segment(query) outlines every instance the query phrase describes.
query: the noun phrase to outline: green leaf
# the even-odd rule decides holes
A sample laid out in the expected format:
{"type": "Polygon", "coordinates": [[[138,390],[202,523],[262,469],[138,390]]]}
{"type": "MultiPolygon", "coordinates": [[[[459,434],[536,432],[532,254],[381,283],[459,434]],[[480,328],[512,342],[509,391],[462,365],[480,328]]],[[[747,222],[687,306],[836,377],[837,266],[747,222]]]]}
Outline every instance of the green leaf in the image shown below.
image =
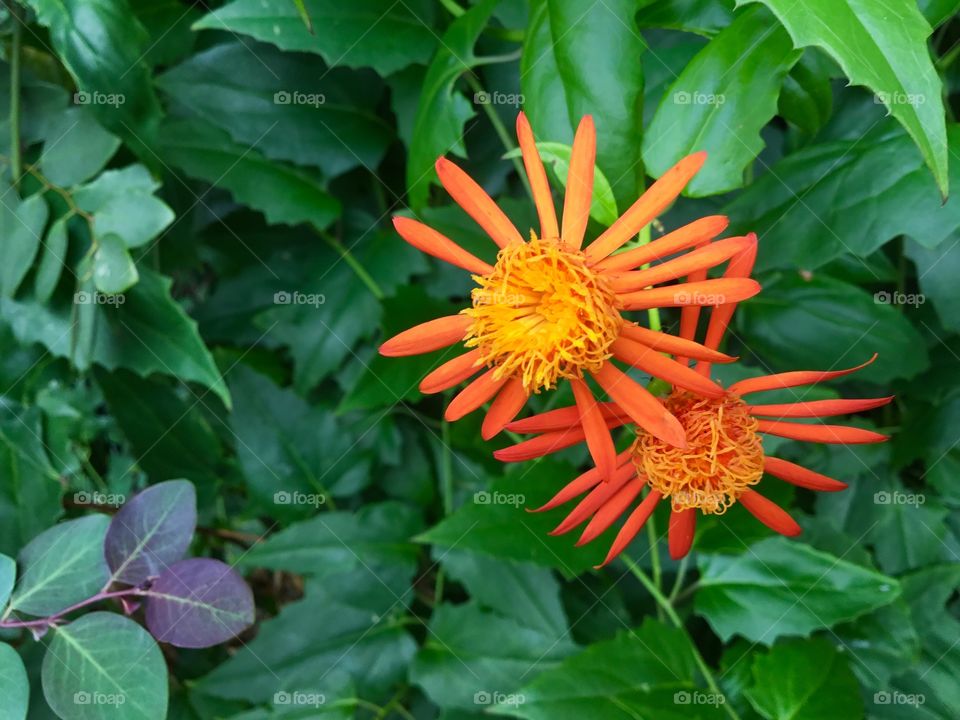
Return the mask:
{"type": "Polygon", "coordinates": [[[764,655],[757,655],[753,662],[754,685],[744,691],[753,706],[764,718],[771,720],[844,720],[863,716],[864,709],[857,681],[844,657],[825,640],[817,639],[809,641],[795,641],[777,645],[764,655]]]}
{"type": "Polygon", "coordinates": [[[22,201],[18,199],[15,192],[8,188],[3,191],[2,203],[0,201],[0,236],[5,239],[0,250],[0,295],[12,298],[31,267],[41,243],[41,236],[47,221],[49,210],[41,192],[22,201]]]}
{"type": "Polygon", "coordinates": [[[35,295],[38,301],[47,302],[55,290],[61,276],[67,256],[68,244],[68,217],[64,216],[59,218],[51,224],[46,236],[35,279],[35,295]]]}
{"type": "Polygon", "coordinates": [[[945,22],[952,16],[960,11],[960,0],[918,0],[918,6],[926,19],[934,29],[945,22]]]}
{"type": "Polygon", "coordinates": [[[571,144],[582,115],[593,115],[597,132],[597,165],[610,181],[619,206],[626,207],[632,203],[643,180],[643,168],[640,160],[644,79],[641,58],[647,48],[633,21],[638,5],[632,0],[608,0],[592,7],[588,13],[578,0],[539,0],[531,5],[531,15],[525,35],[520,74],[525,110],[536,133],[541,140],[571,144]]]}
{"type": "Polygon", "coordinates": [[[920,655],[920,642],[910,617],[907,604],[902,597],[893,603],[861,617],[851,623],[839,626],[833,631],[843,646],[851,649],[851,668],[865,687],[880,690],[888,689],[893,677],[901,674],[904,668],[916,665],[920,655]]]}
{"type": "Polygon", "coordinates": [[[75,80],[79,91],[75,97],[75,103],[89,105],[101,124],[127,140],[130,145],[141,152],[150,146],[160,114],[160,109],[144,54],[150,41],[125,0],[29,0],[28,5],[36,11],[38,21],[49,29],[49,38],[57,55],[75,80]]]}
{"type": "Polygon", "coordinates": [[[94,612],[56,630],[43,661],[41,678],[45,697],[50,706],[60,717],[90,720],[113,720],[121,717],[125,720],[164,720],[167,715],[168,693],[167,669],[161,651],[148,632],[131,620],[112,613],[94,612]]]}
{"type": "MultiPolygon", "coordinates": [[[[611,225],[619,216],[616,203],[610,183],[600,169],[596,167],[590,214],[597,222],[606,225],[611,225]]],[[[553,142],[538,142],[537,147],[544,163],[551,165],[562,187],[566,188],[572,151],[571,146],[553,142]]],[[[504,157],[508,158],[521,157],[519,148],[507,153],[504,157]]]]}
{"type": "Polygon", "coordinates": [[[821,54],[813,50],[806,50],[784,80],[778,103],[779,114],[810,136],[814,135],[829,121],[833,108],[833,92],[831,84],[831,67],[821,54]]]}
{"type": "Polygon", "coordinates": [[[238,202],[244,203],[263,213],[269,222],[294,225],[307,222],[319,229],[327,227],[340,213],[340,204],[324,190],[318,179],[305,171],[271,161],[256,151],[236,144],[222,131],[199,120],[187,120],[165,123],[161,134],[161,146],[170,163],[180,168],[189,176],[198,178],[229,191],[238,202]]]}
{"type": "MultiPolygon", "coordinates": [[[[236,40],[194,55],[159,78],[159,85],[169,96],[175,107],[228,133],[234,142],[272,159],[321,168],[326,177],[335,177],[356,167],[377,168],[392,137],[391,129],[372,110],[381,92],[371,78],[341,70],[330,71],[318,58],[284,53],[273,47],[236,40]]],[[[180,142],[190,143],[189,135],[180,142]]]]}
{"type": "Polygon", "coordinates": [[[155,238],[170,225],[175,216],[172,210],[154,194],[161,185],[150,176],[148,169],[141,165],[132,165],[122,169],[105,171],[93,181],[77,189],[74,195],[77,206],[93,215],[94,230],[98,237],[114,234],[121,237],[128,248],[141,247],[155,238]]]}
{"type": "Polygon", "coordinates": [[[0,696],[5,700],[0,709],[0,720],[25,720],[28,710],[30,685],[24,664],[16,650],[6,643],[0,643],[0,696]]]}
{"type": "Polygon", "coordinates": [[[427,199],[430,183],[436,179],[434,164],[437,158],[450,152],[465,156],[462,137],[464,123],[476,114],[470,102],[455,90],[456,81],[464,74],[484,61],[474,53],[474,46],[499,0],[482,0],[460,17],[453,21],[442,36],[439,49],[430,64],[423,82],[406,169],[406,184],[410,205],[415,209],[423,208],[427,199]]]}
{"type": "Polygon", "coordinates": [[[686,155],[706,149],[708,161],[687,187],[687,194],[696,197],[726,192],[743,186],[743,172],[765,146],[759,132],[777,112],[777,99],[786,75],[802,54],[794,49],[789,36],[767,12],[756,8],[742,13],[729,27],[719,33],[687,66],[666,92],[644,137],[643,156],[649,174],[658,177],[686,155]]]}
{"type": "Polygon", "coordinates": [[[412,63],[426,63],[437,43],[436,36],[427,22],[432,13],[425,2],[407,2],[395,4],[384,4],[378,0],[360,0],[346,4],[327,3],[322,0],[305,0],[295,3],[285,0],[235,0],[201,18],[193,27],[251,35],[259,40],[272,43],[284,50],[297,50],[319,53],[328,64],[352,67],[372,66],[381,76],[390,74],[412,63]],[[312,21],[306,26],[298,5],[312,21]]]}
{"type": "Polygon", "coordinates": [[[776,537],[754,544],[741,555],[700,555],[699,567],[701,574],[695,599],[696,612],[706,618],[716,633],[725,641],[738,634],[751,641],[769,645],[782,636],[805,636],[815,630],[830,628],[893,602],[900,594],[900,586],[895,579],[816,550],[800,542],[776,537]]]}
{"type": "Polygon", "coordinates": [[[733,0],[654,0],[641,9],[638,18],[638,23],[641,28],[666,28],[696,33],[710,37],[732,23],[734,4],[733,0]]]}
{"type": "MultiPolygon", "coordinates": [[[[952,197],[944,204],[933,181],[907,135],[890,123],[883,123],[864,136],[810,146],[792,154],[776,164],[725,208],[736,231],[755,231],[762,237],[757,264],[760,269],[788,267],[814,270],[846,252],[865,258],[897,235],[908,235],[926,247],[937,247],[960,228],[960,201],[952,197]]],[[[960,153],[960,126],[950,125],[949,134],[952,151],[960,153]]],[[[953,162],[952,175],[960,175],[960,163],[953,162]]]]}
{"type": "Polygon", "coordinates": [[[119,147],[121,140],[103,128],[94,117],[88,106],[69,108],[53,118],[39,163],[41,169],[48,180],[62,187],[69,187],[85,181],[100,172],[119,147]]]}
{"type": "Polygon", "coordinates": [[[954,311],[960,301],[960,285],[955,280],[960,274],[960,244],[951,240],[935,248],[928,248],[915,241],[908,242],[905,247],[905,253],[916,265],[918,282],[922,295],[917,296],[917,300],[922,302],[931,301],[941,323],[945,328],[954,332],[960,332],[960,316],[954,311]]]}
{"type": "Polygon", "coordinates": [[[738,0],[738,4],[761,2],[771,9],[790,34],[797,47],[818,46],[837,61],[852,84],[867,86],[907,130],[922,152],[927,164],[933,172],[942,195],[946,197],[948,189],[948,155],[941,82],[930,57],[927,41],[931,28],[912,0],[898,0],[893,3],[875,3],[856,0],[814,0],[798,5],[791,0],[738,0]]]}
{"type": "Polygon", "coordinates": [[[53,614],[93,595],[103,588],[110,576],[104,556],[103,545],[110,517],[99,513],[73,520],[67,520],[43,532],[24,547],[19,556],[21,576],[10,602],[11,608],[28,614],[40,616],[53,614]]]}
{"type": "Polygon", "coordinates": [[[16,576],[16,562],[10,557],[0,553],[0,616],[5,608],[13,588],[16,576]]]}
{"type": "MultiPolygon", "coordinates": [[[[501,704],[494,709],[499,712],[533,720],[575,720],[588,717],[597,720],[623,720],[627,718],[662,718],[669,720],[685,718],[714,718],[722,716],[715,704],[690,704],[695,673],[692,649],[682,630],[668,627],[648,618],[641,628],[619,634],[615,639],[596,643],[567,659],[558,666],[541,673],[535,680],[519,689],[523,702],[515,705],[501,704]]],[[[705,699],[712,697],[704,693],[697,693],[705,699]]],[[[711,698],[717,703],[723,699],[711,698]]]]}
{"type": "Polygon", "coordinates": [[[93,278],[98,291],[109,294],[123,293],[139,280],[139,275],[125,243],[120,236],[113,234],[108,234],[98,238],[97,249],[93,257],[93,278]]]}
{"type": "Polygon", "coordinates": [[[848,367],[869,359],[875,352],[880,354],[875,362],[858,374],[858,378],[883,383],[895,378],[911,378],[929,365],[923,340],[915,328],[895,306],[883,302],[884,295],[872,295],[858,287],[819,274],[808,280],[798,275],[785,275],[771,283],[764,283],[764,293],[742,306],[739,319],[744,337],[749,337],[752,349],[777,367],[795,369],[848,367]]]}

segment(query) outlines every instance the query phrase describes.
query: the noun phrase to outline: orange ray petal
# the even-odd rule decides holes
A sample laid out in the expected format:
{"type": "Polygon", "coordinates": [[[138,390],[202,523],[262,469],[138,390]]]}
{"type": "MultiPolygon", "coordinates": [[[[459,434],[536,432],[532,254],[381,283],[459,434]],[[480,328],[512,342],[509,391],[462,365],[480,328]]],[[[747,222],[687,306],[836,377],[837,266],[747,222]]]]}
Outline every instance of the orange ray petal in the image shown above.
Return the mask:
{"type": "Polygon", "coordinates": [[[644,480],[634,479],[625,485],[605,504],[600,508],[587,525],[575,545],[581,546],[595,539],[613,524],[630,505],[639,494],[646,483],[644,480]]]}
{"type": "Polygon", "coordinates": [[[481,429],[481,435],[484,440],[489,440],[500,432],[508,422],[512,421],[525,405],[528,398],[528,394],[520,378],[511,378],[502,388],[486,414],[481,429]]]}
{"type": "Polygon", "coordinates": [[[855,367],[833,371],[794,371],[769,375],[748,379],[734,383],[728,390],[740,396],[755,392],[777,389],[781,389],[812,384],[842,376],[855,372],[871,364],[877,357],[876,352],[869,360],[855,367]]]}
{"type": "Polygon", "coordinates": [[[726,216],[716,215],[698,219],[642,246],[611,255],[594,265],[598,272],[620,272],[633,269],[662,258],[669,256],[693,246],[702,244],[714,238],[727,228],[729,221],[726,216]]]}
{"type": "Polygon", "coordinates": [[[802,529],[791,516],[774,502],[752,490],[748,489],[741,494],[739,501],[757,520],[772,530],[786,536],[795,537],[801,533],[802,529]]]}
{"type": "Polygon", "coordinates": [[[585,435],[578,425],[567,430],[545,433],[508,447],[496,450],[493,454],[496,459],[505,462],[517,462],[529,460],[553,453],[584,441],[585,435]]]}
{"type": "Polygon", "coordinates": [[[486,275],[493,271],[493,267],[464,249],[448,238],[432,228],[410,218],[398,216],[393,218],[394,227],[400,236],[411,245],[425,253],[475,274],[486,275]]]}
{"type": "Polygon", "coordinates": [[[639,343],[658,351],[698,359],[704,359],[719,363],[727,363],[734,362],[736,358],[705,347],[699,343],[679,337],[641,327],[633,324],[626,324],[621,328],[620,337],[639,343]]]}
{"type": "Polygon", "coordinates": [[[753,242],[749,236],[728,238],[711,243],[674,259],[638,271],[610,274],[612,289],[618,293],[631,292],[680,278],[695,272],[709,269],[722,263],[741,252],[753,242]]]}
{"type": "Polygon", "coordinates": [[[720,278],[661,287],[618,295],[624,310],[643,310],[653,308],[680,307],[692,305],[705,306],[713,306],[743,301],[759,293],[762,287],[755,280],[746,278],[720,278]]]}
{"type": "Polygon", "coordinates": [[[441,157],[436,160],[436,171],[443,186],[455,201],[482,227],[501,249],[514,242],[523,242],[523,238],[510,220],[483,189],[459,167],[445,158],[441,157]]]}
{"type": "MultiPolygon", "coordinates": [[[[695,339],[701,313],[701,310],[699,306],[694,305],[681,308],[680,333],[680,337],[693,341],[695,339]]],[[[707,269],[703,269],[692,272],[687,278],[688,285],[705,281],[707,277],[707,269]]],[[[683,356],[679,356],[675,359],[685,366],[688,362],[688,358],[683,356]]],[[[697,247],[703,247],[703,243],[697,247]]]]}
{"type": "Polygon", "coordinates": [[[594,569],[598,569],[608,564],[622,552],[632,541],[643,527],[662,496],[659,492],[654,490],[650,492],[627,519],[615,539],[604,561],[594,569]]]}
{"type": "Polygon", "coordinates": [[[422,354],[446,347],[462,340],[472,322],[471,318],[464,315],[455,315],[438,318],[421,324],[400,333],[383,343],[379,349],[380,354],[387,357],[397,357],[422,354]]]}
{"type": "Polygon", "coordinates": [[[518,114],[516,129],[524,163],[539,218],[541,231],[540,238],[559,238],[559,232],[555,208],[547,176],[528,120],[522,111],[518,114]]]}
{"type": "Polygon", "coordinates": [[[684,158],[666,172],[644,192],[642,196],[608,229],[589,246],[585,252],[588,263],[595,263],[604,259],[628,241],[662,212],[675,200],[686,185],[701,168],[707,157],[706,152],[698,152],[684,158]]]}
{"type": "Polygon", "coordinates": [[[611,351],[618,360],[645,371],[652,376],[666,381],[674,385],[711,398],[721,398],[727,393],[724,389],[711,380],[648,347],[619,337],[611,346],[611,351]]]}
{"type": "Polygon", "coordinates": [[[581,247],[589,216],[592,199],[596,149],[596,134],[592,116],[586,115],[581,120],[575,135],[568,174],[562,221],[562,242],[569,247],[577,249],[581,247]]]}
{"type": "Polygon", "coordinates": [[[629,481],[636,476],[636,469],[631,462],[619,467],[610,482],[599,484],[574,508],[554,530],[550,531],[550,535],[559,535],[568,532],[577,526],[602,507],[629,481]]]}
{"type": "Polygon", "coordinates": [[[610,431],[607,427],[604,417],[592,393],[584,380],[572,379],[571,383],[578,411],[578,418],[583,429],[589,452],[595,464],[599,469],[604,480],[610,480],[616,468],[616,451],[610,431]]]}
{"type": "MultiPolygon", "coordinates": [[[[523,433],[539,433],[578,428],[580,421],[579,409],[574,405],[537,414],[509,424],[506,428],[512,432],[523,433]]],[[[602,402],[597,404],[609,428],[618,427],[630,422],[630,416],[615,403],[609,402],[602,402]],[[617,425],[610,425],[611,421],[617,421],[617,425]]]]}
{"type": "Polygon", "coordinates": [[[491,399],[507,382],[509,378],[494,379],[495,369],[491,369],[472,382],[451,400],[444,414],[444,419],[449,422],[453,422],[472,412],[491,399]]]}
{"type": "Polygon", "coordinates": [[[685,431],[678,420],[648,391],[608,361],[593,376],[608,395],[642,428],[665,442],[680,448],[686,447],[685,431]]]}
{"type": "Polygon", "coordinates": [[[887,436],[863,428],[823,424],[804,424],[758,419],[758,431],[795,440],[835,444],[860,444],[884,442],[888,440],[887,436]]]}
{"type": "MultiPolygon", "coordinates": [[[[579,476],[568,484],[544,505],[529,512],[541,512],[553,509],[581,495],[602,482],[603,478],[598,468],[594,467],[579,476]]],[[[627,450],[617,456],[616,460],[618,468],[629,461],[631,452],[627,450]]]]}
{"type": "Polygon", "coordinates": [[[679,560],[686,556],[692,545],[695,533],[696,517],[696,508],[690,508],[682,511],[673,510],[670,516],[668,537],[669,553],[672,559],[679,560]]]}
{"type": "Polygon", "coordinates": [[[419,386],[420,392],[424,394],[434,394],[450,388],[468,379],[477,373],[483,366],[479,364],[481,355],[479,348],[466,353],[443,364],[424,377],[419,386]]]}
{"type": "Polygon", "coordinates": [[[783,418],[806,418],[836,416],[869,410],[885,405],[892,401],[894,396],[865,399],[836,399],[778,404],[752,405],[747,406],[753,415],[783,418]]]}
{"type": "Polygon", "coordinates": [[[764,460],[764,471],[784,481],[800,487],[812,490],[830,492],[843,490],[847,488],[847,484],[783,459],[767,456],[764,460]]]}

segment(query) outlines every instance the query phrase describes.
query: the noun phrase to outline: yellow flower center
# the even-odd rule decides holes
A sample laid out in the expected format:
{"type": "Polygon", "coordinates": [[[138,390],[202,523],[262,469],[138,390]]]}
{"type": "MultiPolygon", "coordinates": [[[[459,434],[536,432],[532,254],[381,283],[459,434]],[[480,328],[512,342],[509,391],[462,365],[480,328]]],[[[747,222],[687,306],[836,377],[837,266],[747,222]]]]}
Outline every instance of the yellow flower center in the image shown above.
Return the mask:
{"type": "Polygon", "coordinates": [[[589,268],[582,252],[565,247],[555,239],[538,239],[532,232],[530,242],[512,244],[501,250],[492,273],[486,276],[473,276],[480,286],[472,291],[473,307],[462,311],[474,320],[466,336],[466,346],[480,348],[483,363],[496,369],[495,377],[519,377],[528,393],[555,387],[559,378],[581,378],[584,372],[597,371],[611,355],[609,348],[618,335],[622,324],[616,296],[604,277],[589,268]]]}
{"type": "Polygon", "coordinates": [[[697,508],[708,514],[723,514],[748,487],[759,482],[763,474],[764,456],[761,439],[757,433],[758,421],[751,416],[745,403],[738,397],[727,395],[719,399],[707,399],[686,391],[675,390],[665,401],[666,408],[679,420],[686,432],[688,448],[678,449],[641,430],[632,448],[633,461],[640,474],[647,477],[650,487],[671,498],[673,511],[697,508]]]}

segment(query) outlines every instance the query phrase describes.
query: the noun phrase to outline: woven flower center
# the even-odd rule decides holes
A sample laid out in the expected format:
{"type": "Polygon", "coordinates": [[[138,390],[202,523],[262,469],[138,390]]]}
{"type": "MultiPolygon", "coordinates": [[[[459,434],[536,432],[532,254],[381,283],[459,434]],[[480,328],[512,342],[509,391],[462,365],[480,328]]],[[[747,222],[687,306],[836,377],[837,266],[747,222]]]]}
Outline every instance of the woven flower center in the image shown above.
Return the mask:
{"type": "Polygon", "coordinates": [[[472,291],[473,307],[462,311],[474,320],[466,336],[466,346],[479,348],[484,363],[496,369],[495,377],[520,377],[528,393],[555,387],[559,378],[581,378],[584,372],[597,371],[611,355],[609,348],[618,335],[622,324],[616,296],[604,278],[588,268],[582,252],[563,247],[557,240],[540,240],[533,234],[529,243],[514,243],[500,251],[493,272],[486,276],[474,276],[479,286],[472,291]]]}
{"type": "Polygon", "coordinates": [[[764,457],[761,439],[757,433],[758,424],[743,401],[731,395],[718,399],[706,399],[686,391],[674,391],[665,401],[666,408],[679,420],[686,432],[688,448],[678,449],[641,430],[632,448],[634,463],[641,474],[647,477],[651,488],[670,498],[675,511],[697,507],[706,514],[723,514],[748,487],[757,483],[763,475],[764,457]]]}

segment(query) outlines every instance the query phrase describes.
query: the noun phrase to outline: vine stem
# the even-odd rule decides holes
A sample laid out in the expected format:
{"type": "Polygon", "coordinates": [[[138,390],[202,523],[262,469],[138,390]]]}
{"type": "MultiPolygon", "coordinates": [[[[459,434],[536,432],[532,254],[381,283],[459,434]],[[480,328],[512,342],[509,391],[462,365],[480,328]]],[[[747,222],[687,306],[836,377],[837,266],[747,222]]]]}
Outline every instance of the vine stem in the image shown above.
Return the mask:
{"type": "Polygon", "coordinates": [[[71,612],[107,599],[142,595],[144,593],[138,588],[129,588],[124,590],[109,592],[101,592],[47,617],[26,621],[18,620],[14,621],[6,620],[0,621],[0,628],[23,628],[46,627],[52,626],[71,612]]]}
{"type": "Polygon", "coordinates": [[[20,141],[20,116],[21,74],[22,22],[20,9],[16,0],[6,0],[5,4],[13,20],[12,37],[10,55],[10,151],[11,179],[14,189],[18,187],[22,169],[22,163],[20,141]]]}
{"type": "MultiPolygon", "coordinates": [[[[696,646],[691,636],[669,600],[635,562],[629,558],[623,557],[624,561],[631,573],[641,582],[674,625],[684,633],[690,645],[692,656],[712,693],[718,695],[723,695],[712,672],[696,646]]],[[[724,702],[723,706],[731,720],[740,720],[739,716],[731,704],[724,702]]]]}
{"type": "MultiPolygon", "coordinates": [[[[445,518],[453,512],[452,454],[450,448],[450,424],[444,420],[441,424],[441,440],[440,485],[443,513],[445,518]]],[[[442,600],[445,580],[443,567],[439,566],[436,573],[433,601],[435,605],[439,605],[442,600]]],[[[444,405],[449,404],[450,392],[444,394],[444,405]]]]}
{"type": "Polygon", "coordinates": [[[378,301],[382,301],[385,297],[385,293],[376,281],[350,251],[338,240],[332,236],[326,233],[320,233],[324,239],[341,257],[351,268],[358,277],[367,287],[378,301]]]}

